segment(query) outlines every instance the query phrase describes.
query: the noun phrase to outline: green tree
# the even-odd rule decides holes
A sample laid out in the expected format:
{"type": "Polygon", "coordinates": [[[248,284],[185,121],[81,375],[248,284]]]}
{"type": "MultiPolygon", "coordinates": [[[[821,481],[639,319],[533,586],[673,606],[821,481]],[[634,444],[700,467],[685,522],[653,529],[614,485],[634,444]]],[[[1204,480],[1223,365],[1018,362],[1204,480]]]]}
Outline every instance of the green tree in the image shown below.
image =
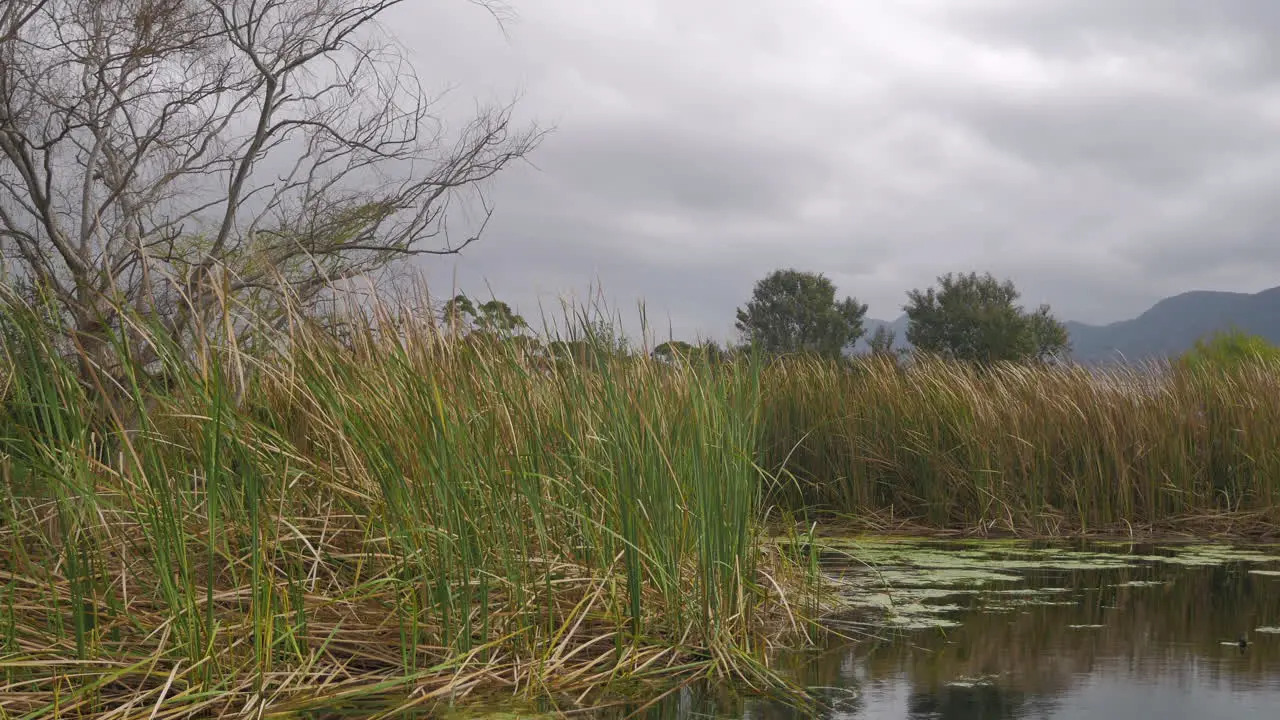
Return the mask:
{"type": "Polygon", "coordinates": [[[576,325],[571,325],[566,338],[558,338],[547,345],[551,358],[562,361],[571,361],[591,367],[603,367],[613,360],[631,358],[631,343],[619,321],[600,312],[593,316],[581,311],[576,318],[576,325]]]}
{"type": "Polygon", "coordinates": [[[726,353],[715,341],[702,342],[696,345],[680,340],[671,340],[658,345],[652,352],[652,356],[656,359],[671,362],[678,360],[693,360],[717,363],[726,361],[726,353]]]}
{"type": "Polygon", "coordinates": [[[810,352],[829,357],[838,357],[861,337],[867,306],[850,297],[837,301],[835,287],[824,275],[783,268],[773,272],[757,282],[751,299],[744,308],[738,308],[736,326],[746,343],[768,353],[810,352]]]}
{"type": "Polygon", "coordinates": [[[445,303],[442,312],[442,319],[450,331],[473,340],[498,339],[503,340],[517,340],[524,337],[523,332],[528,326],[524,318],[513,311],[507,303],[494,299],[478,305],[464,294],[459,294],[445,303]]]}
{"type": "Polygon", "coordinates": [[[908,293],[908,303],[904,306],[908,319],[907,340],[920,351],[963,361],[983,363],[1010,361],[1044,360],[1067,352],[1070,348],[1067,330],[1051,313],[1046,304],[1029,313],[1016,303],[1021,295],[1010,280],[999,281],[989,273],[981,275],[972,272],[967,274],[947,274],[937,278],[938,286],[925,291],[913,290],[908,293]]]}
{"type": "Polygon", "coordinates": [[[894,331],[883,325],[877,327],[868,342],[872,356],[893,356],[895,353],[893,346],[896,339],[896,335],[894,331]]]}
{"type": "Polygon", "coordinates": [[[652,354],[655,359],[667,361],[691,357],[695,350],[693,345],[685,341],[677,340],[671,340],[660,344],[653,349],[652,354]]]}
{"type": "Polygon", "coordinates": [[[1193,347],[1178,358],[1178,364],[1187,370],[1231,372],[1253,364],[1273,364],[1280,363],[1280,348],[1260,336],[1246,333],[1236,328],[1225,331],[1220,331],[1196,341],[1193,347]]]}
{"type": "Polygon", "coordinates": [[[522,316],[513,312],[507,303],[494,299],[479,305],[475,323],[478,329],[501,336],[507,336],[528,328],[527,322],[522,316]]]}
{"type": "Polygon", "coordinates": [[[1057,320],[1052,314],[1048,305],[1042,305],[1027,316],[1030,327],[1031,343],[1035,359],[1042,359],[1064,355],[1071,350],[1070,336],[1064,324],[1057,320]]]}
{"type": "Polygon", "coordinates": [[[612,357],[619,358],[631,356],[631,342],[622,326],[620,318],[612,317],[602,312],[598,312],[594,317],[582,316],[580,326],[573,329],[572,338],[584,344],[602,357],[612,357]]]}
{"type": "Polygon", "coordinates": [[[470,326],[477,314],[476,305],[464,294],[458,294],[447,302],[442,311],[443,321],[452,332],[462,333],[470,326]]]}

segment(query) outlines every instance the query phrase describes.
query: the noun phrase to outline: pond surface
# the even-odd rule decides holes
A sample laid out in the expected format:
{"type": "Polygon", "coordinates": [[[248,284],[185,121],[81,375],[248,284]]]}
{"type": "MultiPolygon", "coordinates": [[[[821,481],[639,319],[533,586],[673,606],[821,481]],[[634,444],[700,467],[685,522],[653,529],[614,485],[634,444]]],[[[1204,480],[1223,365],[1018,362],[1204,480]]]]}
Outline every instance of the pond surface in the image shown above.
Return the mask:
{"type": "Polygon", "coordinates": [[[780,667],[826,707],[804,712],[773,701],[741,697],[723,689],[692,685],[671,694],[633,717],[654,719],[735,718],[995,719],[1158,718],[1173,720],[1280,718],[1280,546],[1137,545],[1111,543],[1037,544],[1002,542],[938,542],[880,539],[827,541],[824,568],[856,609],[833,622],[834,631],[858,639],[824,638],[819,649],[778,659],[780,667]]]}

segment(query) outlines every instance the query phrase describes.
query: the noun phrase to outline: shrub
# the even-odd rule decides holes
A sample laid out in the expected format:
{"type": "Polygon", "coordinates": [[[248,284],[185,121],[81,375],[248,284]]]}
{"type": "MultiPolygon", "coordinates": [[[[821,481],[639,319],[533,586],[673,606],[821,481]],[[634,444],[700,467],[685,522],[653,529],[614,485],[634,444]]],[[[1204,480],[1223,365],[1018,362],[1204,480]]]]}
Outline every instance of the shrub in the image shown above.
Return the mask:
{"type": "Polygon", "coordinates": [[[1249,334],[1234,328],[1227,331],[1220,331],[1196,341],[1194,347],[1179,357],[1178,364],[1184,369],[1195,372],[1216,371],[1235,372],[1245,367],[1280,363],[1280,348],[1260,336],[1249,334]]]}

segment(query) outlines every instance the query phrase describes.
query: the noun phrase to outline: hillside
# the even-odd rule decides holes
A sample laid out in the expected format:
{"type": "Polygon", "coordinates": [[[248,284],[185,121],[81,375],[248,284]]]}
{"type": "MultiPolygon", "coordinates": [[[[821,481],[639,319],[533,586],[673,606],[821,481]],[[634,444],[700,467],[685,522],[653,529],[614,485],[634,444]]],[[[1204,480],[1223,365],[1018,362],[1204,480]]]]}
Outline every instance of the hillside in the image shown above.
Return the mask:
{"type": "Polygon", "coordinates": [[[1066,323],[1071,336],[1074,358],[1083,363],[1125,359],[1133,361],[1165,357],[1179,353],[1191,347],[1197,339],[1217,331],[1235,327],[1245,332],[1262,336],[1273,342],[1280,343],[1280,286],[1254,294],[1224,292],[1194,291],[1161,300],[1136,318],[1101,326],[1072,322],[1066,323]]]}
{"type": "MultiPolygon", "coordinates": [[[[1193,291],[1162,299],[1138,317],[1105,325],[1092,325],[1066,320],[1073,348],[1072,357],[1079,362],[1092,363],[1111,361],[1141,361],[1176,355],[1191,347],[1197,339],[1218,331],[1235,327],[1245,332],[1262,336],[1280,345],[1280,286],[1254,294],[1213,291],[1193,291]]],[[[868,351],[867,341],[879,326],[887,326],[896,333],[895,347],[909,347],[905,339],[907,320],[905,314],[892,322],[867,318],[864,322],[866,332],[855,348],[856,353],[868,351]]]]}

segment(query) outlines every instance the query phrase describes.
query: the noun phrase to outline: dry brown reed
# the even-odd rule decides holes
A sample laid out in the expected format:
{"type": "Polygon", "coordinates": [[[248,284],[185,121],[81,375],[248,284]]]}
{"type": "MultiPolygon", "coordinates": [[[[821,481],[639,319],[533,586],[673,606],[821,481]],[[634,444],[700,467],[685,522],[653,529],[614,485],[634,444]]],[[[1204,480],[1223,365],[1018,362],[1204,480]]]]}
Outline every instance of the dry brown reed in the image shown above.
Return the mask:
{"type": "Polygon", "coordinates": [[[1239,532],[1269,532],[1280,518],[1280,367],[1261,362],[1225,372],[1129,367],[1098,368],[1003,365],[984,369],[925,359],[906,366],[872,359],[851,366],[809,361],[778,363],[766,371],[762,384],[766,467],[786,469],[795,479],[782,502],[798,507],[821,508],[848,516],[883,518],[888,522],[913,521],[934,527],[1049,534],[1198,523],[1202,526],[1231,524],[1239,532]]]}

